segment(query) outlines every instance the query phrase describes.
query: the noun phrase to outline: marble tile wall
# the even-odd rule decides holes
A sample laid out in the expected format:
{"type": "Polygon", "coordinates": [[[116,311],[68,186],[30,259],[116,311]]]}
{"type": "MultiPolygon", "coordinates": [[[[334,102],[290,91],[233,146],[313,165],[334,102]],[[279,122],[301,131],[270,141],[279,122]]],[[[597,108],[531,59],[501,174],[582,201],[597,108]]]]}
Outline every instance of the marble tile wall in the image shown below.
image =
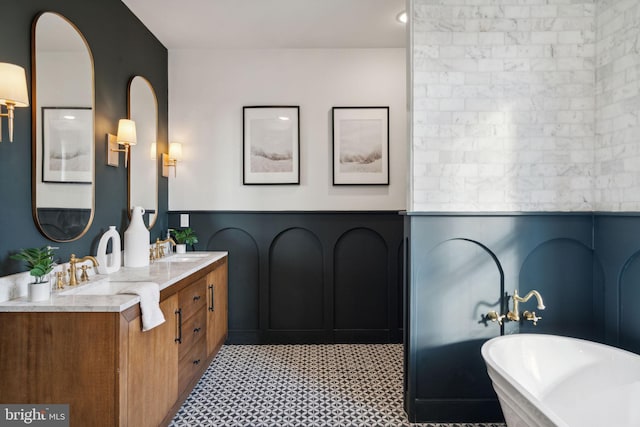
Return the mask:
{"type": "Polygon", "coordinates": [[[412,31],[413,106],[412,189],[409,210],[417,211],[591,211],[593,206],[594,149],[595,139],[595,105],[596,3],[592,0],[413,0],[412,31]]]}
{"type": "Polygon", "coordinates": [[[596,85],[597,115],[595,155],[595,209],[601,211],[640,211],[640,17],[640,0],[597,0],[597,44],[596,85]]]}

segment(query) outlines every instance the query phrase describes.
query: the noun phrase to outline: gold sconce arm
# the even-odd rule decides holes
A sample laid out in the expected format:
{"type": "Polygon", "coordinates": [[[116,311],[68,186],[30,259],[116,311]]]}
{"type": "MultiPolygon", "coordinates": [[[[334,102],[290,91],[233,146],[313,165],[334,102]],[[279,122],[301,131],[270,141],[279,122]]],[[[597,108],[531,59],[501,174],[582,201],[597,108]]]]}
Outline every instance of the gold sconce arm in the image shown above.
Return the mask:
{"type": "Polygon", "coordinates": [[[171,159],[168,154],[164,153],[162,153],[162,176],[164,177],[168,177],[169,175],[169,168],[173,167],[174,169],[174,177],[177,177],[177,160],[175,159],[171,159]]]}
{"type": "Polygon", "coordinates": [[[174,169],[174,177],[178,176],[177,175],[177,165],[178,161],[182,160],[182,143],[178,142],[173,142],[169,144],[169,154],[163,153],[162,156],[162,176],[168,177],[168,169],[173,166],[174,169]]]}
{"type": "MultiPolygon", "coordinates": [[[[7,101],[6,105],[7,113],[0,113],[0,118],[5,117],[7,117],[8,125],[9,137],[9,141],[13,143],[14,123],[14,114],[15,104],[7,101]]],[[[2,120],[0,119],[0,142],[2,142],[2,120]]],[[[1,110],[1,103],[0,108],[1,110]]]]}
{"type": "Polygon", "coordinates": [[[110,148],[110,151],[115,152],[124,152],[125,154],[125,163],[124,165],[126,169],[128,166],[129,152],[130,154],[129,144],[125,144],[124,146],[125,147],[121,149],[119,148],[110,148]]]}
{"type": "Polygon", "coordinates": [[[109,154],[112,152],[125,152],[125,169],[128,165],[130,154],[130,147],[137,144],[136,126],[134,120],[124,119],[120,119],[118,123],[118,128],[117,135],[107,134],[107,148],[108,146],[107,161],[107,165],[118,167],[117,155],[114,159],[109,154]],[[124,148],[115,148],[123,145],[124,148]]]}

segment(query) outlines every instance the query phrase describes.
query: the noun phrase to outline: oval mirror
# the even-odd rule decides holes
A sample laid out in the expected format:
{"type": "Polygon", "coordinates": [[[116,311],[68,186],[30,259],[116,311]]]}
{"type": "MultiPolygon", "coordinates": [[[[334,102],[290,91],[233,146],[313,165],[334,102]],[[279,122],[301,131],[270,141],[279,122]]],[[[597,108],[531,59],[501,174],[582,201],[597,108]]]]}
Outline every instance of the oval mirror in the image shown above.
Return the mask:
{"type": "Polygon", "coordinates": [[[158,192],[158,164],[157,141],[158,113],[157,100],[152,86],[148,80],[140,76],[136,76],[131,79],[128,89],[128,109],[129,119],[133,120],[136,124],[137,144],[130,149],[130,162],[128,172],[128,196],[129,215],[133,206],[142,206],[145,210],[144,222],[150,230],[155,223],[157,216],[158,192]]]}
{"type": "Polygon", "coordinates": [[[39,15],[34,22],[32,34],[32,88],[33,92],[32,123],[32,180],[33,216],[40,231],[50,240],[62,242],[76,240],[86,233],[92,221],[94,213],[95,150],[94,137],[94,72],[92,55],[84,37],[70,21],[56,13],[46,12],[39,15]]]}

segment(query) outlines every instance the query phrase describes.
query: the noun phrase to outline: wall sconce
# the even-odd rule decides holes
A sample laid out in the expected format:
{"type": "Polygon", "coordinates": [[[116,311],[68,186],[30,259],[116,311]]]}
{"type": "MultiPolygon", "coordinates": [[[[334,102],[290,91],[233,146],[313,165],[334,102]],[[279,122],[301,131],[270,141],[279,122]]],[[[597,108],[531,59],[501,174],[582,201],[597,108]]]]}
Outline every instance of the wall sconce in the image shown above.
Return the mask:
{"type": "Polygon", "coordinates": [[[128,165],[130,146],[136,145],[137,141],[136,130],[136,126],[134,120],[124,119],[119,119],[117,135],[108,134],[108,144],[109,150],[107,164],[113,166],[118,166],[117,156],[112,156],[111,153],[125,152],[125,169],[128,165]],[[116,148],[119,146],[124,146],[124,148],[116,148]]]}
{"type": "Polygon", "coordinates": [[[14,107],[25,107],[29,106],[29,102],[26,81],[26,74],[24,68],[13,64],[5,63],[0,63],[0,142],[2,142],[2,136],[1,117],[8,117],[9,142],[13,142],[13,133],[14,107]],[[6,106],[7,112],[2,114],[1,107],[2,105],[6,106]]]}
{"type": "Polygon", "coordinates": [[[168,177],[169,173],[168,170],[170,167],[174,167],[174,177],[178,176],[177,175],[177,162],[182,160],[182,144],[178,142],[174,142],[169,144],[169,154],[162,153],[162,162],[163,166],[162,171],[162,177],[168,177]]]}

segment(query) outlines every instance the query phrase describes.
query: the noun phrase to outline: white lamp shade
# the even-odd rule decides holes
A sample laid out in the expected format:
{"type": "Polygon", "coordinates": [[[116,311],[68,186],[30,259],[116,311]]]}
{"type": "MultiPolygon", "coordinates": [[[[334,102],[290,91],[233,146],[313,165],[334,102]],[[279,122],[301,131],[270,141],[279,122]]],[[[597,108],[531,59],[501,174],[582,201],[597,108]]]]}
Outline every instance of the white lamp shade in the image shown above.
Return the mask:
{"type": "Polygon", "coordinates": [[[134,145],[137,143],[136,128],[134,120],[120,119],[118,124],[117,139],[117,143],[121,145],[134,145]]]}
{"type": "Polygon", "coordinates": [[[178,161],[182,160],[182,144],[179,142],[171,142],[169,146],[169,159],[174,160],[178,161]]]}
{"type": "Polygon", "coordinates": [[[25,107],[29,106],[29,103],[26,80],[26,74],[24,68],[13,64],[5,63],[0,63],[0,104],[4,105],[11,104],[15,104],[16,107],[25,107]]]}

